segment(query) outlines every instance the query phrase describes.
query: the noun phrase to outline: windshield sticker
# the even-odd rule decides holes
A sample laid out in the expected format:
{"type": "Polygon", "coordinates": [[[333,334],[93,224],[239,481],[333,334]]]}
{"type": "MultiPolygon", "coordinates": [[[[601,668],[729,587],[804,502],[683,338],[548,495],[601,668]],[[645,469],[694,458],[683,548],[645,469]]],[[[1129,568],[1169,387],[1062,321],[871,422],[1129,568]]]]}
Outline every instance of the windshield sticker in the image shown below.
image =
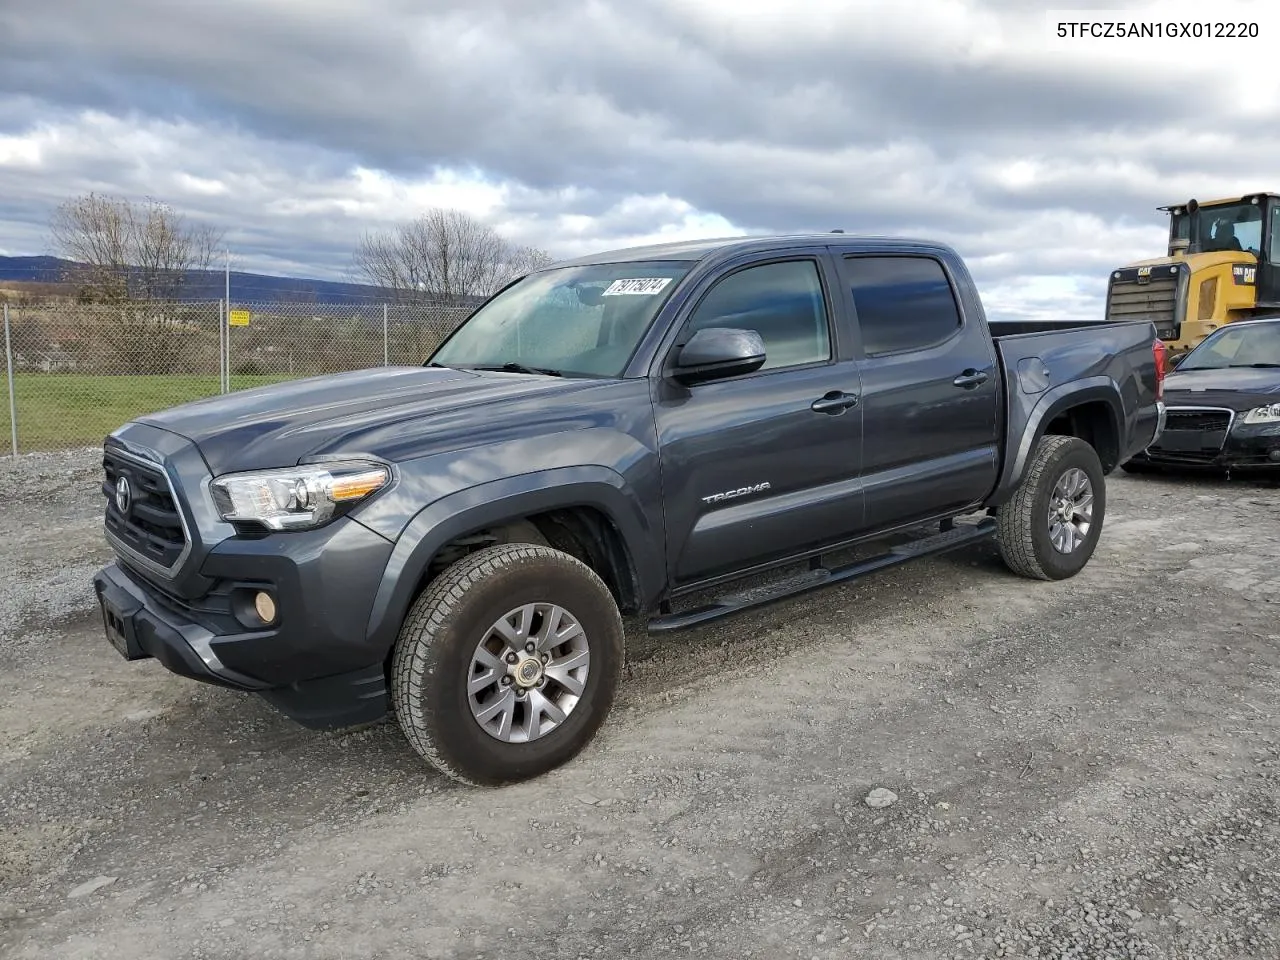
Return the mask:
{"type": "Polygon", "coordinates": [[[620,279],[615,281],[603,292],[602,296],[635,295],[650,295],[658,293],[670,283],[671,278],[637,278],[633,279],[620,279]]]}

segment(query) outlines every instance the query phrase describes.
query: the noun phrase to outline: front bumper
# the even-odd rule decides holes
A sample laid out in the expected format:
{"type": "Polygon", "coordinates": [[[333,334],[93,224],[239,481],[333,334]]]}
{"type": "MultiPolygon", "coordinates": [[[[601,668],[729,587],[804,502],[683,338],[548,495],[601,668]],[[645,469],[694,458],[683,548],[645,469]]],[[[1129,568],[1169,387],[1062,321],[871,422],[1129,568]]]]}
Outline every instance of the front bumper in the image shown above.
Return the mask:
{"type": "Polygon", "coordinates": [[[181,597],[162,581],[119,559],[96,573],[93,583],[102,608],[106,636],[126,660],[155,659],[176,675],[228,688],[258,693],[291,718],[307,727],[332,728],[375,721],[386,715],[387,703],[383,664],[386,652],[367,639],[369,612],[393,545],[353,520],[340,519],[316,531],[270,535],[256,539],[226,538],[207,553],[199,569],[212,587],[200,597],[181,597]],[[279,614],[272,627],[253,622],[251,597],[259,589],[274,596],[279,614]]]}
{"type": "Polygon", "coordinates": [[[94,576],[107,638],[126,659],[155,659],[175,674],[220,686],[258,693],[306,727],[338,727],[377,720],[387,712],[384,670],[387,642],[369,637],[371,614],[394,544],[351,517],[340,517],[316,529],[245,536],[219,517],[207,490],[211,477],[203,457],[192,441],[156,427],[132,422],[111,435],[104,448],[105,533],[118,558],[94,576]],[[279,613],[269,626],[252,614],[256,592],[269,591],[279,613]],[[122,476],[136,495],[119,497],[122,476]]]}
{"type": "Polygon", "coordinates": [[[1280,471],[1280,424],[1242,424],[1237,417],[1225,432],[1209,430],[1197,435],[1194,431],[1162,431],[1145,450],[1133,457],[1133,463],[1148,467],[1195,468],[1236,471],[1280,471]]]}
{"type": "Polygon", "coordinates": [[[234,689],[256,691],[267,688],[270,684],[229,668],[213,651],[213,641],[219,637],[206,627],[165,609],[149,595],[147,589],[117,562],[97,571],[93,581],[108,638],[126,660],[156,659],[170,671],[183,677],[234,689]]]}

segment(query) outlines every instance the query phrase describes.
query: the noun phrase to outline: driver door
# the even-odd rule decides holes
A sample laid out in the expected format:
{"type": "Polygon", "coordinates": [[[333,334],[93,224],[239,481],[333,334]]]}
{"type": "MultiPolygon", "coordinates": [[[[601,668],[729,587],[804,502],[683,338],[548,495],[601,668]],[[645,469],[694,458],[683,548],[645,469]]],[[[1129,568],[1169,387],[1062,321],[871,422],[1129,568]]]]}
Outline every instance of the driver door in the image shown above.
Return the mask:
{"type": "Polygon", "coordinates": [[[857,363],[842,353],[837,321],[844,320],[833,268],[825,254],[750,262],[719,277],[695,300],[676,343],[683,344],[696,331],[710,326],[756,330],[765,343],[766,363],[756,372],[685,387],[665,379],[659,381],[655,412],[665,494],[669,576],[676,588],[816,548],[858,532],[864,519],[860,476],[862,421],[857,363]],[[822,403],[840,395],[845,401],[822,403]]]}

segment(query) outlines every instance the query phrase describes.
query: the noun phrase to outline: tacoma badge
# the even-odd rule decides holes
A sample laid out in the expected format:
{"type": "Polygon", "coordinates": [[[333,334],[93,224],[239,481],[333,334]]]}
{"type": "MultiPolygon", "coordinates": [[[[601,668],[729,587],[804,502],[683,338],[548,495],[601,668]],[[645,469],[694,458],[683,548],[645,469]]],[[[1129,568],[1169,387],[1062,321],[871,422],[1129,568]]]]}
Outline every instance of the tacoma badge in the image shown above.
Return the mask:
{"type": "Polygon", "coordinates": [[[770,485],[767,481],[753,485],[715,494],[701,498],[704,503],[713,503],[764,491],[770,489],[770,485]]]}

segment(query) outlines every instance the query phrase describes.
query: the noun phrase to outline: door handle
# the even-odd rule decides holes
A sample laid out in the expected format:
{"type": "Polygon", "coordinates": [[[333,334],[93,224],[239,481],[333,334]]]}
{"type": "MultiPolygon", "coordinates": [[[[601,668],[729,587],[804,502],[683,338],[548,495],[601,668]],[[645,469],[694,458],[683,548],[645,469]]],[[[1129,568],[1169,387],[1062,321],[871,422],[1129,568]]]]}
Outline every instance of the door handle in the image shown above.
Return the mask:
{"type": "Polygon", "coordinates": [[[986,372],[970,369],[965,371],[953,380],[954,385],[967,389],[973,388],[986,382],[990,378],[986,372]]]}
{"type": "Polygon", "coordinates": [[[842,413],[846,410],[857,405],[859,401],[859,396],[839,391],[831,391],[811,404],[811,409],[816,412],[835,415],[842,413]]]}

